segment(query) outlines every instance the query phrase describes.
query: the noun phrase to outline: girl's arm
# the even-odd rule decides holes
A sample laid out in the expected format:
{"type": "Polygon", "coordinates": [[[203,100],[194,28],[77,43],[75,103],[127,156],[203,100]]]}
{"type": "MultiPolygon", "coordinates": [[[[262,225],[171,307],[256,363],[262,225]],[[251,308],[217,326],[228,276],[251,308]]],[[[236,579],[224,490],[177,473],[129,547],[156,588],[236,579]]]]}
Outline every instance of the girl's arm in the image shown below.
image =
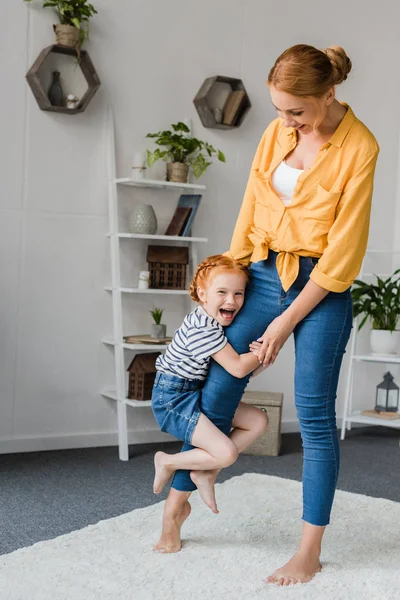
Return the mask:
{"type": "Polygon", "coordinates": [[[219,351],[212,355],[212,358],[228,372],[235,377],[241,379],[256,369],[260,366],[259,360],[257,356],[251,352],[239,355],[228,342],[221,351],[219,351]]]}

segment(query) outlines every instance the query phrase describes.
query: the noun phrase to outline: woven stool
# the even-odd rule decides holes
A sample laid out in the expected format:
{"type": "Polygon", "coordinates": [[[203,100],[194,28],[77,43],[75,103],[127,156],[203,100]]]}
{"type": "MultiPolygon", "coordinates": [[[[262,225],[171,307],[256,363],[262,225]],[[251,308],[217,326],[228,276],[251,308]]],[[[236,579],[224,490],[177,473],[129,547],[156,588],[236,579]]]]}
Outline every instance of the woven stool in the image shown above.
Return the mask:
{"type": "Polygon", "coordinates": [[[283,393],[269,392],[254,392],[250,391],[243,394],[242,402],[256,406],[266,412],[269,418],[269,424],[266,432],[251,444],[243,453],[249,455],[258,455],[279,456],[281,441],[281,420],[283,397],[283,393]]]}

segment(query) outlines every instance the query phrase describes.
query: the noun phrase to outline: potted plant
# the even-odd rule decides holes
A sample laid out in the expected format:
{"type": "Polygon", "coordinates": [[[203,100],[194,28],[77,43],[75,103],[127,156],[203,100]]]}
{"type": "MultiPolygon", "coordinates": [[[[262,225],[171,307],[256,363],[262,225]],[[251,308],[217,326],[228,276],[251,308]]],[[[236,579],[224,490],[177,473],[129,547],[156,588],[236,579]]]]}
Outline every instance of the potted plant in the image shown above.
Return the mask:
{"type": "Polygon", "coordinates": [[[155,307],[153,310],[149,311],[153,318],[154,322],[151,326],[151,337],[155,339],[162,339],[166,337],[166,325],[161,323],[162,316],[164,311],[160,308],[155,307]]]}
{"type": "MultiPolygon", "coordinates": [[[[97,12],[93,5],[86,0],[45,0],[43,3],[43,8],[49,7],[54,9],[59,19],[59,23],[53,26],[56,36],[56,43],[62,45],[74,48],[78,51],[84,41],[88,39],[89,35],[89,21],[97,12]]],[[[31,2],[34,0],[23,0],[26,2],[31,2]]]]}
{"type": "Polygon", "coordinates": [[[206,142],[190,136],[190,131],[186,124],[181,122],[171,125],[172,130],[160,131],[156,133],[150,133],[145,136],[148,138],[153,138],[156,144],[161,147],[153,151],[147,150],[147,157],[146,161],[148,166],[152,167],[157,160],[161,159],[167,162],[167,180],[177,182],[187,182],[189,172],[189,168],[191,168],[195,177],[198,178],[203,174],[211,163],[212,155],[217,154],[218,161],[225,162],[225,157],[223,153],[206,142]]]}
{"type": "Polygon", "coordinates": [[[351,291],[353,302],[353,312],[356,317],[362,314],[362,319],[358,328],[360,330],[369,318],[372,323],[372,329],[370,339],[372,354],[389,354],[396,353],[397,337],[395,333],[400,314],[400,269],[397,269],[388,279],[382,279],[375,275],[377,283],[369,283],[360,280],[356,280],[351,291]]]}

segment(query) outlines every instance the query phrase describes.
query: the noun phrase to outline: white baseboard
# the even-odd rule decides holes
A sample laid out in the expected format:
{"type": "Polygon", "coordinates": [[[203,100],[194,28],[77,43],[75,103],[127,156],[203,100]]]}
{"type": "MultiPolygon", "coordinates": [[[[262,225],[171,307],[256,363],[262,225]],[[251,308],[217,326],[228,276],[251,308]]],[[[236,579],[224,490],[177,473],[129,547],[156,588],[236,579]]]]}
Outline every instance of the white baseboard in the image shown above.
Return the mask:
{"type": "MultiPolygon", "coordinates": [[[[118,446],[118,437],[116,432],[102,432],[74,435],[76,434],[43,437],[7,438],[0,438],[0,454],[31,452],[55,450],[97,447],[114,446],[118,446]]],[[[144,430],[131,432],[128,433],[129,444],[135,444],[156,443],[176,441],[170,436],[155,429],[144,430]]],[[[282,421],[281,428],[282,433],[290,433],[299,432],[299,424],[297,420],[282,421]]],[[[340,428],[342,419],[338,419],[338,428],[340,428]]]]}
{"type": "MultiPolygon", "coordinates": [[[[0,454],[30,452],[54,450],[85,448],[93,447],[118,446],[118,438],[117,433],[104,432],[93,434],[93,433],[74,435],[66,435],[43,437],[7,438],[0,438],[0,454]]],[[[128,434],[129,444],[158,443],[172,441],[171,436],[163,433],[156,429],[130,432],[128,434]]]]}

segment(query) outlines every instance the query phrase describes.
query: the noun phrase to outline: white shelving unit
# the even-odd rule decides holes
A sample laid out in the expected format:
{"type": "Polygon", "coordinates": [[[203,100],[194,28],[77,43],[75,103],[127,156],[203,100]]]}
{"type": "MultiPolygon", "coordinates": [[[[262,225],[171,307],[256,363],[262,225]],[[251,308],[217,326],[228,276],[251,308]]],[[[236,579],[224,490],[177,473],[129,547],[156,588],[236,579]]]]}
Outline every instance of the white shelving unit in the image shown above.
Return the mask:
{"type": "MultiPolygon", "coordinates": [[[[358,326],[358,319],[355,319],[353,326],[353,331],[350,343],[350,360],[347,378],[345,395],[344,412],[341,431],[341,439],[344,441],[346,430],[351,430],[352,424],[375,425],[389,427],[400,430],[400,419],[396,420],[387,420],[361,415],[361,411],[357,410],[353,410],[353,396],[355,369],[358,363],[367,363],[400,364],[400,355],[389,355],[357,354],[357,348],[358,326]]],[[[376,273],[364,272],[365,260],[371,255],[400,255],[400,251],[391,251],[367,250],[366,257],[358,279],[362,279],[370,277],[376,274],[382,277],[389,277],[391,273],[386,273],[378,272],[376,273]]]]}
{"type": "MultiPolygon", "coordinates": [[[[102,390],[101,395],[117,402],[117,416],[119,451],[119,459],[124,460],[129,460],[128,445],[127,408],[143,408],[151,406],[151,401],[132,400],[127,398],[125,379],[125,352],[129,352],[131,357],[138,352],[153,352],[167,349],[167,345],[137,344],[128,344],[123,341],[123,334],[122,294],[173,295],[188,296],[188,290],[164,290],[129,288],[121,286],[120,249],[120,240],[136,239],[145,241],[186,242],[189,248],[189,268],[193,273],[198,264],[197,251],[197,244],[207,242],[208,238],[200,237],[193,237],[135,234],[127,233],[119,231],[118,206],[118,189],[121,185],[136,188],[149,188],[179,192],[183,190],[205,190],[205,185],[187,184],[150,180],[136,181],[116,178],[115,153],[115,142],[113,116],[110,108],[108,116],[108,182],[109,233],[107,234],[110,243],[111,263],[111,286],[104,289],[112,295],[113,327],[113,337],[103,338],[102,343],[113,347],[115,374],[115,384],[112,389],[102,390]]],[[[171,216],[173,211],[171,205],[171,216]]]]}

